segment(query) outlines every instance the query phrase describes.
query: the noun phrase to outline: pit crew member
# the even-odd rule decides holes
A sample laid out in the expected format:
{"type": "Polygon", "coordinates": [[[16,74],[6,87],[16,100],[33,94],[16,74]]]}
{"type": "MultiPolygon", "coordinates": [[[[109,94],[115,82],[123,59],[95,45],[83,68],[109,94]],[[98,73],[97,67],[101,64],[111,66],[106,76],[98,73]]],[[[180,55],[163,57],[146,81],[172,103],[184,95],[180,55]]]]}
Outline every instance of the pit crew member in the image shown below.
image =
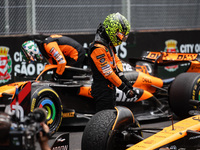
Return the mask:
{"type": "Polygon", "coordinates": [[[91,69],[93,73],[93,80],[91,93],[95,100],[96,104],[96,112],[106,109],[114,109],[116,100],[115,89],[117,87],[125,93],[127,97],[131,98],[135,95],[135,91],[133,90],[132,86],[123,74],[123,69],[122,64],[116,53],[115,47],[126,41],[130,30],[130,24],[124,16],[119,13],[114,13],[107,16],[102,25],[101,22],[97,29],[94,41],[91,44],[89,50],[89,60],[91,65],[91,69]]]}
{"type": "Polygon", "coordinates": [[[56,72],[55,77],[59,77],[60,76],[64,73],[66,64],[67,65],[77,67],[82,67],[85,56],[85,50],[80,43],[69,37],[60,35],[52,35],[48,37],[43,41],[42,41],[36,39],[36,40],[27,41],[22,44],[22,53],[28,61],[39,61],[43,60],[43,56],[47,59],[50,64],[57,64],[58,66],[56,72]]]}

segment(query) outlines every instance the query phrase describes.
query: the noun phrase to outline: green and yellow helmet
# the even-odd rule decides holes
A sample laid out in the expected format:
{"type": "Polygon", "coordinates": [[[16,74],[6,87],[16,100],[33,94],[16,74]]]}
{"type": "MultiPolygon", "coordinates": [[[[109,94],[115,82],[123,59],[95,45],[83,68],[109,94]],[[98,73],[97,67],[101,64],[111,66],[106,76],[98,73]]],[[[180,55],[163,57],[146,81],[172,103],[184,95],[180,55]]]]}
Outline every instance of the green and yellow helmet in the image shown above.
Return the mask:
{"type": "Polygon", "coordinates": [[[32,40],[28,41],[26,41],[22,44],[21,51],[23,57],[26,61],[31,62],[38,61],[42,61],[43,59],[43,57],[36,43],[32,40]]]}
{"type": "Polygon", "coordinates": [[[130,25],[127,19],[122,15],[118,12],[119,13],[114,13],[107,16],[103,23],[103,25],[108,36],[114,47],[115,46],[119,45],[123,42],[121,41],[125,42],[128,37],[128,35],[130,31],[130,25]]]}

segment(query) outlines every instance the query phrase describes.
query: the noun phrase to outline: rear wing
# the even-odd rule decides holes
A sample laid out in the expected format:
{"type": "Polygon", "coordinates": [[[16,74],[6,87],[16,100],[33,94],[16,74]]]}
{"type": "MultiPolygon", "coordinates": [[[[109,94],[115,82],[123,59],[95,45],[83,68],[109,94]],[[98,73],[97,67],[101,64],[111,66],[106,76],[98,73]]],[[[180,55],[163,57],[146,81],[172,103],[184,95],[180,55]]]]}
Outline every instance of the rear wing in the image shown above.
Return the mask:
{"type": "Polygon", "coordinates": [[[144,72],[144,73],[148,71],[148,70],[144,64],[146,63],[144,62],[151,64],[152,68],[152,74],[150,75],[156,75],[157,73],[158,66],[162,66],[166,67],[170,66],[183,64],[187,63],[191,63],[191,61],[200,61],[200,55],[197,53],[181,53],[163,52],[153,52],[148,51],[144,52],[141,58],[129,58],[129,63],[136,68],[136,70],[144,72]]]}
{"type": "Polygon", "coordinates": [[[199,61],[200,59],[200,55],[197,53],[179,53],[163,52],[152,52],[148,51],[143,54],[143,56],[139,59],[131,58],[129,59],[130,63],[135,64],[135,62],[140,61],[144,61],[161,65],[172,65],[182,63],[188,62],[196,60],[199,61]]]}

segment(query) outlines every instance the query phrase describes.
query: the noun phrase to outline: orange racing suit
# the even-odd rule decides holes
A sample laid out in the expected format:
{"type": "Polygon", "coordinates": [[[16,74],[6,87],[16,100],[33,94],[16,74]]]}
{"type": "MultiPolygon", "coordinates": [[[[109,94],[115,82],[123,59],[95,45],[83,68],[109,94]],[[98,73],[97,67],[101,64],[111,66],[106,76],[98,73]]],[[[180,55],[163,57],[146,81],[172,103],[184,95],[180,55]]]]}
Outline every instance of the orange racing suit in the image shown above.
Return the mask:
{"type": "Polygon", "coordinates": [[[93,74],[93,80],[92,89],[91,93],[94,98],[96,102],[96,110],[97,112],[101,110],[108,109],[113,109],[115,105],[116,98],[115,93],[116,95],[116,91],[115,87],[117,87],[120,89],[123,83],[123,82],[117,74],[117,70],[121,72],[123,69],[122,64],[120,60],[116,54],[116,51],[114,47],[110,47],[110,49],[102,44],[101,43],[95,42],[90,48],[90,54],[89,58],[93,74]]]}
{"type": "Polygon", "coordinates": [[[66,64],[70,66],[78,67],[82,67],[83,62],[85,57],[85,51],[81,44],[69,37],[64,36],[60,35],[51,35],[51,36],[46,38],[44,41],[44,48],[47,53],[47,54],[49,57],[47,58],[49,62],[49,63],[58,65],[56,72],[58,75],[62,75],[65,70],[65,68],[66,64]]]}

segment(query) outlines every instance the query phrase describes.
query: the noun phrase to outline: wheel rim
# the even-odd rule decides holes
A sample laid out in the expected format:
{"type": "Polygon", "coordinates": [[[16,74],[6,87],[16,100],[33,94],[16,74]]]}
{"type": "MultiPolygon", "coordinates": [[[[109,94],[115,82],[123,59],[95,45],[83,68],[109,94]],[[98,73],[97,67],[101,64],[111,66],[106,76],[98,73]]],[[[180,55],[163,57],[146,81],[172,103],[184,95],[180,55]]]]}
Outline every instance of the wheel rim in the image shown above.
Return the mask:
{"type": "Polygon", "coordinates": [[[46,105],[46,106],[43,107],[47,110],[47,118],[45,119],[49,120],[51,118],[52,114],[51,108],[50,107],[46,105]]]}
{"type": "Polygon", "coordinates": [[[47,120],[47,125],[51,125],[55,120],[56,113],[56,109],[54,103],[49,99],[46,99],[42,100],[43,101],[39,104],[39,108],[43,108],[47,111],[47,115],[46,122],[47,120]]]}

